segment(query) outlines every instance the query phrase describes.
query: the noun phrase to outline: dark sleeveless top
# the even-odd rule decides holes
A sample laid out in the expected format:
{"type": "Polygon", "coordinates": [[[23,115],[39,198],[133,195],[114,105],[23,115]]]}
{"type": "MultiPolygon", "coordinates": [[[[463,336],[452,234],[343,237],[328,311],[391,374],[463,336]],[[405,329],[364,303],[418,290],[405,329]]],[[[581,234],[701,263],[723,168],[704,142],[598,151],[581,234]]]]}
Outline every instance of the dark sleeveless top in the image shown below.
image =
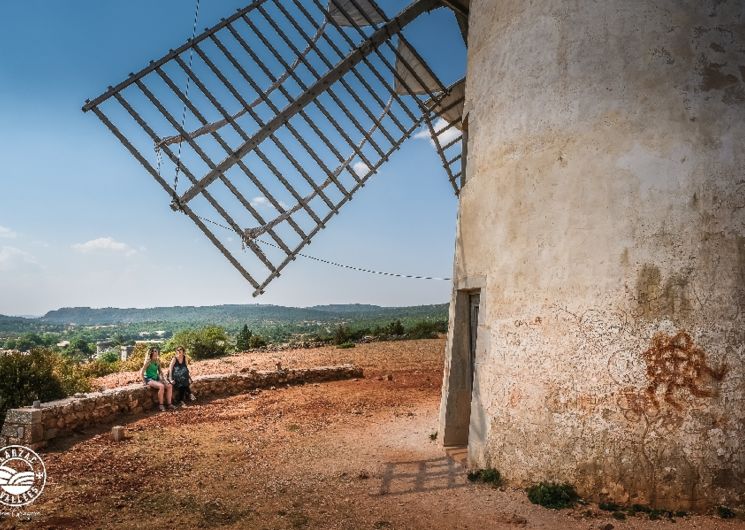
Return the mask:
{"type": "Polygon", "coordinates": [[[186,357],[184,357],[183,363],[180,363],[176,357],[172,372],[172,375],[174,382],[177,386],[189,386],[189,370],[187,364],[186,357]]]}

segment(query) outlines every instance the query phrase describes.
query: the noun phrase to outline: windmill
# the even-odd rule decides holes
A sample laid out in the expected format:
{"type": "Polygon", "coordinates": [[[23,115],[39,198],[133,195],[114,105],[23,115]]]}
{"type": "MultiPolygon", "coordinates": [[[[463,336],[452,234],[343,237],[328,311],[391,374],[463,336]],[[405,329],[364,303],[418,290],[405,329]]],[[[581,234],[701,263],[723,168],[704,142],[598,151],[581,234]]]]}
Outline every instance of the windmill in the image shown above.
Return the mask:
{"type": "Polygon", "coordinates": [[[462,125],[465,79],[446,86],[405,36],[407,27],[419,17],[439,7],[453,10],[465,40],[467,32],[467,3],[462,0],[416,0],[390,19],[374,0],[330,0],[325,7],[320,0],[256,0],[90,101],[82,109],[95,114],[170,196],[172,209],[186,215],[260,294],[353,197],[403,143],[422,127],[426,127],[456,195],[463,183],[462,125]]]}

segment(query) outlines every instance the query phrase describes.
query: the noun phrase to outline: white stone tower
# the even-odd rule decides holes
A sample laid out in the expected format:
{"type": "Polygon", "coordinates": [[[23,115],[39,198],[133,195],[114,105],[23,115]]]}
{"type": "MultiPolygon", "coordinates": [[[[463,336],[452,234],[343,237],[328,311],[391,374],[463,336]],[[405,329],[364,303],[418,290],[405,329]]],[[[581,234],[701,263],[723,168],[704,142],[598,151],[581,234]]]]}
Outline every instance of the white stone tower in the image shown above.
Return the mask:
{"type": "Polygon", "coordinates": [[[441,414],[444,444],[468,444],[471,465],[497,467],[513,485],[524,485],[544,480],[571,481],[583,495],[671,508],[702,509],[715,504],[743,504],[745,495],[745,2],[741,0],[626,0],[526,2],[471,0],[466,108],[469,140],[466,183],[461,193],[455,260],[455,280],[441,414]]]}

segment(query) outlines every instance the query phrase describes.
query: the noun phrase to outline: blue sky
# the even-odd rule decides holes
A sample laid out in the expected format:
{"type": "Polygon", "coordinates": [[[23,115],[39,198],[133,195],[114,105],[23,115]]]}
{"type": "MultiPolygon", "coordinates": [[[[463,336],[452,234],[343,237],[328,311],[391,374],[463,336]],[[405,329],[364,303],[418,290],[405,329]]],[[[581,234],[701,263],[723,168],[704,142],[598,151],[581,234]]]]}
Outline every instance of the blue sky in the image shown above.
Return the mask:
{"type": "MultiPolygon", "coordinates": [[[[81,104],[190,37],[194,4],[189,0],[106,2],[87,0],[0,0],[3,22],[0,41],[0,314],[40,314],[59,306],[132,307],[185,304],[268,303],[297,306],[351,302],[397,305],[444,302],[449,298],[450,282],[392,279],[343,270],[299,258],[258,298],[251,298],[252,289],[188,219],[171,211],[168,197],[94,116],[80,112],[81,104]]],[[[306,249],[306,253],[347,264],[385,271],[441,276],[451,276],[457,201],[429,141],[412,138],[306,249]]],[[[452,15],[442,9],[412,27],[410,38],[440,71],[463,71],[464,53],[452,15]]],[[[209,26],[245,4],[234,0],[202,1],[199,29],[209,26]]],[[[401,2],[380,2],[390,15],[401,2]]]]}

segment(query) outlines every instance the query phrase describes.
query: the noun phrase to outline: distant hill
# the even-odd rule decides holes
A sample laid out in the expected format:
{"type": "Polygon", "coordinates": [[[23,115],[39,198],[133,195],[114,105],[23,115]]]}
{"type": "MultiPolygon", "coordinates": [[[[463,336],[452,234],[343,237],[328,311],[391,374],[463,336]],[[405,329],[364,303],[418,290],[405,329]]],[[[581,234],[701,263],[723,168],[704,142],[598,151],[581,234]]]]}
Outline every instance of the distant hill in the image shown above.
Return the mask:
{"type": "Polygon", "coordinates": [[[250,325],[293,324],[303,322],[329,323],[352,320],[365,320],[429,318],[438,319],[447,318],[447,304],[404,307],[386,307],[358,304],[339,304],[300,308],[271,305],[252,304],[248,305],[186,306],[148,308],[144,309],[132,308],[91,308],[87,307],[63,308],[49,312],[36,321],[50,324],[88,326],[160,322],[177,324],[192,323],[210,323],[230,327],[245,323],[250,325]]]}
{"type": "Polygon", "coordinates": [[[43,322],[35,318],[30,318],[0,315],[0,333],[19,333],[32,332],[55,331],[59,331],[61,326],[53,323],[43,322]]]}

